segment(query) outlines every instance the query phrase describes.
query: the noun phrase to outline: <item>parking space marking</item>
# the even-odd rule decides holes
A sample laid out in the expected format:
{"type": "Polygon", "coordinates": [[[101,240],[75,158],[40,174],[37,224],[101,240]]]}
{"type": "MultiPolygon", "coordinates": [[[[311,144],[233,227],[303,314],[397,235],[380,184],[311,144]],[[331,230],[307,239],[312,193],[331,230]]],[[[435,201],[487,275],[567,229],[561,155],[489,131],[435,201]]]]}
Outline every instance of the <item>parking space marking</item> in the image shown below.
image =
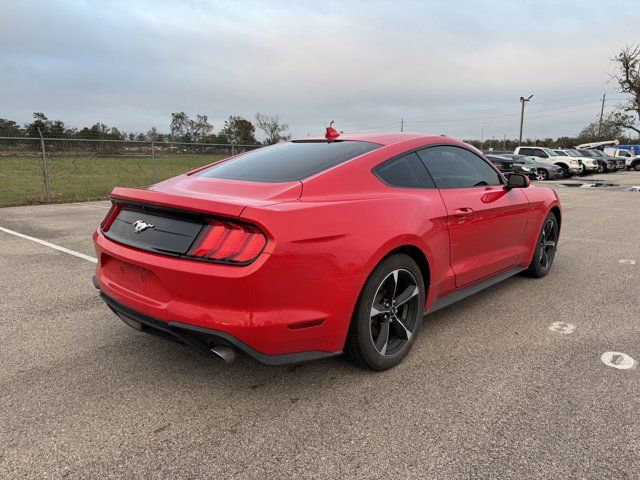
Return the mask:
{"type": "Polygon", "coordinates": [[[53,244],[49,242],[14,231],[0,226],[0,231],[9,234],[25,239],[29,240],[48,247],[77,257],[91,262],[93,263],[97,263],[97,258],[93,257],[53,244]]]}
{"type": "Polygon", "coordinates": [[[630,356],[626,354],[619,352],[609,351],[611,352],[606,352],[601,355],[601,361],[606,365],[613,368],[620,369],[624,370],[634,368],[637,362],[630,356]]]}
{"type": "Polygon", "coordinates": [[[636,260],[630,259],[622,259],[618,261],[620,262],[618,263],[628,265],[634,265],[636,264],[636,260]]]}
{"type": "Polygon", "coordinates": [[[570,334],[574,332],[577,327],[573,324],[561,321],[557,321],[553,323],[548,327],[548,329],[558,333],[566,334],[570,334]]]}

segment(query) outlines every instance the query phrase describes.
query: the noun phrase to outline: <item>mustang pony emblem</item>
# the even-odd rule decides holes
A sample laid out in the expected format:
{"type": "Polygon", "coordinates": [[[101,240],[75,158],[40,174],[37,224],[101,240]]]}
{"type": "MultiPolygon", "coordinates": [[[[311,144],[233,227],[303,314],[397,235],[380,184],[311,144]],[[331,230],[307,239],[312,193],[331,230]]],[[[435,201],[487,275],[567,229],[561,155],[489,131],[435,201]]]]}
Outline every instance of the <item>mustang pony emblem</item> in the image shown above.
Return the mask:
{"type": "Polygon", "coordinates": [[[133,224],[134,230],[136,234],[139,234],[148,229],[153,229],[155,225],[147,223],[142,220],[136,220],[133,224]]]}

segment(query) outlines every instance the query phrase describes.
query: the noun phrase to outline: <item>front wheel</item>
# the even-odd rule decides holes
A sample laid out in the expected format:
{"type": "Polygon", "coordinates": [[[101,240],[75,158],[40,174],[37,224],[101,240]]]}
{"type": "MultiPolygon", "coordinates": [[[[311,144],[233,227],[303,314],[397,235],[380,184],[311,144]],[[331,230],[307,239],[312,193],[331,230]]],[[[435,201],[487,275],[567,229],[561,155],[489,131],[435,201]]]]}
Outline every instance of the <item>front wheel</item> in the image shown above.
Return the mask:
{"type": "Polygon", "coordinates": [[[640,171],[640,162],[635,162],[637,163],[633,164],[632,168],[636,171],[640,171]]]}
{"type": "Polygon", "coordinates": [[[402,361],[412,347],[423,319],[425,300],[425,287],[420,269],[412,258],[403,254],[395,254],[384,259],[370,275],[359,297],[350,326],[345,346],[346,353],[359,365],[374,370],[385,370],[393,367],[402,361]]]}
{"type": "Polygon", "coordinates": [[[540,231],[532,259],[526,272],[531,276],[538,278],[545,276],[550,270],[554,260],[557,247],[557,243],[559,234],[558,221],[554,213],[550,212],[546,218],[540,231]]]}
{"type": "Polygon", "coordinates": [[[539,178],[540,176],[539,180],[548,180],[549,176],[549,174],[547,170],[545,169],[539,169],[538,172],[539,178]]]}

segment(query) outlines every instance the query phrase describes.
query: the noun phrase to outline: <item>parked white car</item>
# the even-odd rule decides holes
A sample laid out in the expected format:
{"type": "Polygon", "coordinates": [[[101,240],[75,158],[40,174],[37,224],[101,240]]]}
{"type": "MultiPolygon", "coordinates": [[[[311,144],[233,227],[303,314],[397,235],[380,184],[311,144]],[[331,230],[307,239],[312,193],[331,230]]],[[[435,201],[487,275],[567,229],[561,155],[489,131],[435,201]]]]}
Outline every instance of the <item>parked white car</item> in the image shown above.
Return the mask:
{"type": "Polygon", "coordinates": [[[581,174],[592,173],[598,171],[598,161],[594,158],[588,157],[583,155],[578,151],[574,149],[559,149],[561,150],[554,150],[561,155],[572,157],[578,159],[582,162],[582,170],[581,174]]]}
{"type": "Polygon", "coordinates": [[[560,155],[554,150],[549,148],[533,146],[520,146],[515,149],[514,154],[525,155],[536,158],[537,162],[557,165],[563,169],[563,177],[569,177],[572,175],[582,173],[583,169],[582,163],[580,159],[570,156],[560,155]]]}

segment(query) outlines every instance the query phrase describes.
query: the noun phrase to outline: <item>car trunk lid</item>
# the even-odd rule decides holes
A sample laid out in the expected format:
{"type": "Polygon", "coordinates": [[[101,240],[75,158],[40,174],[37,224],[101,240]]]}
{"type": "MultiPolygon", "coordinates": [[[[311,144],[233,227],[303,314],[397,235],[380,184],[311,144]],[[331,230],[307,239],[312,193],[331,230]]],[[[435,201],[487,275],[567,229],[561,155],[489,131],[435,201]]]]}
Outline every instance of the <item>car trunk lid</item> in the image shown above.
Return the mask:
{"type": "Polygon", "coordinates": [[[208,178],[195,178],[184,175],[143,189],[115,187],[109,196],[119,206],[111,224],[103,230],[104,235],[119,243],[140,249],[159,253],[180,256],[187,254],[207,223],[208,218],[237,219],[246,207],[261,207],[300,199],[303,185],[299,182],[273,183],[248,182],[208,178]]]}
{"type": "Polygon", "coordinates": [[[142,189],[138,189],[115,187],[110,194],[111,198],[147,204],[208,214],[214,214],[233,217],[238,217],[246,206],[261,207],[273,204],[298,200],[302,193],[302,183],[298,181],[277,183],[255,182],[199,177],[191,177],[187,175],[180,176],[142,189]]]}

